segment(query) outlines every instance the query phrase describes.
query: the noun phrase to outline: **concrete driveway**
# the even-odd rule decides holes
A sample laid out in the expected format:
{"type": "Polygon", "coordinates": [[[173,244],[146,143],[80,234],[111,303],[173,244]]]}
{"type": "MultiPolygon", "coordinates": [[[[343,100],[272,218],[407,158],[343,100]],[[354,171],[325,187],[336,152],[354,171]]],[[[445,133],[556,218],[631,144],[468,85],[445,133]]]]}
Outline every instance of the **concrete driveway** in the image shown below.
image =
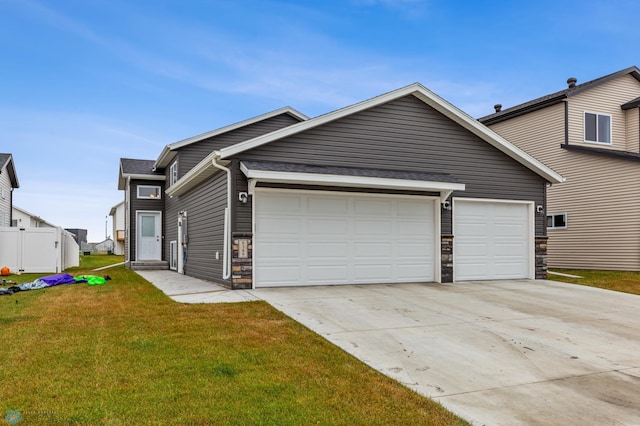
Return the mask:
{"type": "Polygon", "coordinates": [[[374,368],[422,394],[441,402],[444,406],[475,424],[498,425],[585,425],[640,425],[640,296],[547,281],[460,282],[452,285],[419,284],[260,289],[251,292],[374,368]]]}

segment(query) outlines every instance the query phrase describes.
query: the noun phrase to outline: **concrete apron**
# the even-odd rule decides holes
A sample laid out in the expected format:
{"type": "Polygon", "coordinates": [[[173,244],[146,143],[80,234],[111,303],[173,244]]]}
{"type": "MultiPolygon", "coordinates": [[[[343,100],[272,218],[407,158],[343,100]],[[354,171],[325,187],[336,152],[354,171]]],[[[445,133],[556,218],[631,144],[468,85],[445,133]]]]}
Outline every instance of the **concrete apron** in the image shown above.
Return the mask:
{"type": "Polygon", "coordinates": [[[442,403],[445,407],[476,424],[507,425],[640,424],[640,296],[548,281],[497,281],[448,284],[413,284],[260,289],[251,292],[367,364],[422,394],[442,403]]]}

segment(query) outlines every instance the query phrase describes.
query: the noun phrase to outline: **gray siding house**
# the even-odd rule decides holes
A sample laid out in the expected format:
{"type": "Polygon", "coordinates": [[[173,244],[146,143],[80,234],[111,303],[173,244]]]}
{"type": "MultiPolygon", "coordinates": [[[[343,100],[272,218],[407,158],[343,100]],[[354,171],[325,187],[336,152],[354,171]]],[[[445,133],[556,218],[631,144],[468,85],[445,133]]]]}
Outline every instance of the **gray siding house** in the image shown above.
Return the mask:
{"type": "Polygon", "coordinates": [[[12,155],[8,153],[0,153],[0,227],[8,227],[12,225],[13,194],[13,190],[19,187],[19,183],[18,180],[12,155]]]}
{"type": "MultiPolygon", "coordinates": [[[[414,84],[312,119],[288,108],[167,146],[154,163],[147,162],[147,175],[167,185],[162,194],[163,205],[162,255],[177,272],[215,281],[233,289],[287,286],[546,278],[546,229],[545,224],[546,184],[562,182],[562,177],[421,85],[414,84]]],[[[126,185],[121,185],[130,195],[134,191],[126,185]]],[[[121,162],[121,182],[125,179],[121,162]]]]}

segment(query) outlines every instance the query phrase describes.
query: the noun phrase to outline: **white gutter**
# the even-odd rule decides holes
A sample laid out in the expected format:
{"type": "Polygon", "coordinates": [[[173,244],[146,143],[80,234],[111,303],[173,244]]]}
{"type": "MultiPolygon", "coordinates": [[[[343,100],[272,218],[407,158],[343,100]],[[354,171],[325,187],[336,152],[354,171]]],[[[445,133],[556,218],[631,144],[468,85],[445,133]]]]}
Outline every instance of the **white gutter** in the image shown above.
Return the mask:
{"type": "Polygon", "coordinates": [[[223,257],[223,276],[222,278],[226,280],[230,278],[231,274],[230,257],[230,240],[231,236],[230,227],[230,210],[232,202],[232,191],[231,170],[228,168],[216,162],[220,155],[216,152],[212,157],[212,165],[216,168],[226,172],[227,176],[227,205],[225,208],[224,214],[223,257]]]}

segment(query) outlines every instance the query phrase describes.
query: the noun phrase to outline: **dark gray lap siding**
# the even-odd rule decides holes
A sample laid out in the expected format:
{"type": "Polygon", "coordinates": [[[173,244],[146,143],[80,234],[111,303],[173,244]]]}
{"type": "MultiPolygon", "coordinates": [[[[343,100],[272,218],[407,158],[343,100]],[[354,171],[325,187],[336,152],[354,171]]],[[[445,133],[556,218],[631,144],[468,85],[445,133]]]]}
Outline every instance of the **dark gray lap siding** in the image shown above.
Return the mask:
{"type": "Polygon", "coordinates": [[[216,136],[180,148],[178,156],[179,160],[178,169],[179,178],[183,176],[196,165],[212,152],[271,132],[300,122],[288,114],[282,114],[277,116],[216,136]]]}
{"type": "Polygon", "coordinates": [[[188,256],[185,265],[185,273],[190,276],[213,281],[222,282],[223,239],[224,225],[224,211],[226,204],[226,173],[220,172],[209,180],[183,196],[166,199],[166,213],[165,224],[166,228],[165,241],[165,249],[168,254],[170,241],[177,241],[177,219],[180,211],[186,211],[188,219],[188,256]],[[215,253],[219,251],[219,260],[216,260],[215,253]]]}
{"type": "MultiPolygon", "coordinates": [[[[245,160],[319,164],[323,165],[448,173],[467,186],[465,191],[454,193],[453,197],[463,197],[526,200],[543,205],[546,183],[544,179],[413,96],[402,98],[338,120],[287,138],[264,145],[238,155],[238,159],[245,160]]],[[[444,212],[442,219],[442,234],[451,234],[451,212],[444,212]]],[[[546,230],[543,217],[536,214],[536,234],[545,236],[546,230]]]]}

